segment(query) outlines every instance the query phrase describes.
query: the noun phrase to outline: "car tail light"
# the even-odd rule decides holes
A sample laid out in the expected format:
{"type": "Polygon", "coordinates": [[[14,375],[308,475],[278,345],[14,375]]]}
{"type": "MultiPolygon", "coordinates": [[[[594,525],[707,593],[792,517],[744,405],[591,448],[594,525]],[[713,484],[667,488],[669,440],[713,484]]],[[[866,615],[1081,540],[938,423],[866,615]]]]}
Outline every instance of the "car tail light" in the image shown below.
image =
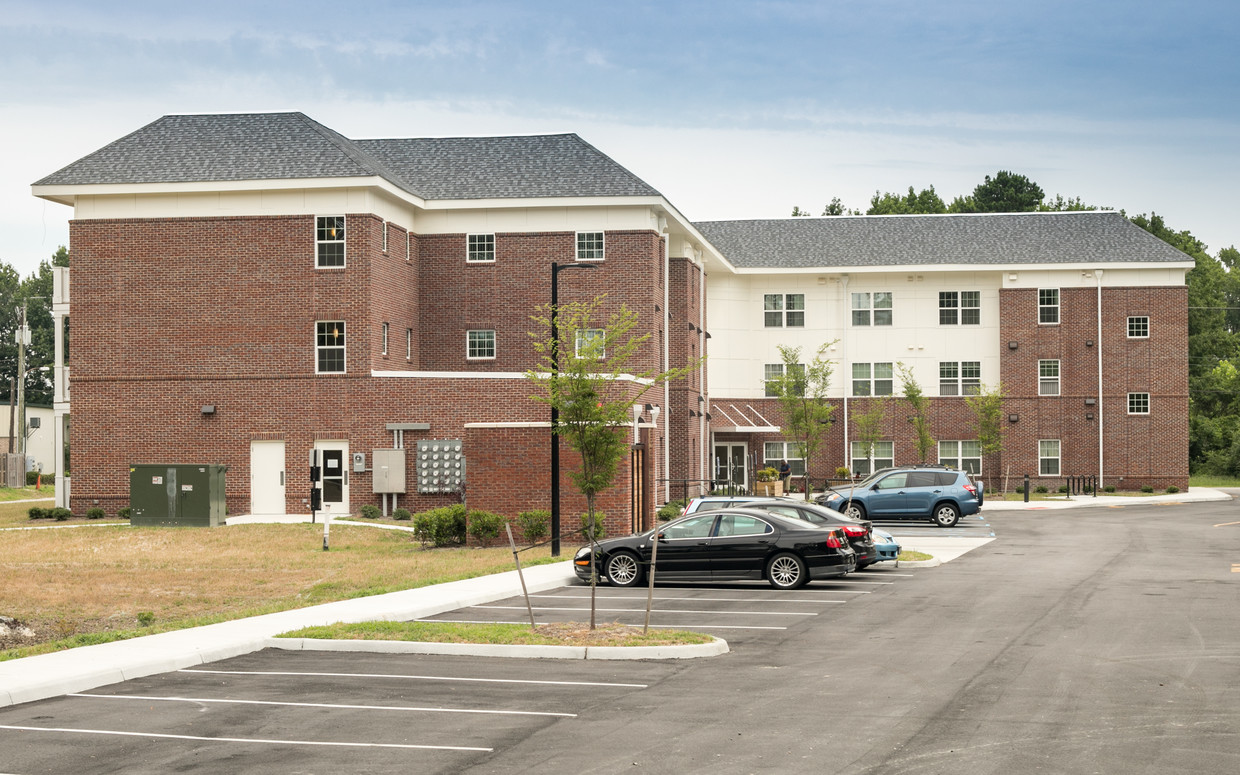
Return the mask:
{"type": "Polygon", "coordinates": [[[846,535],[852,538],[863,538],[869,535],[869,531],[863,526],[857,525],[844,525],[842,528],[846,535]]]}
{"type": "Polygon", "coordinates": [[[963,488],[969,492],[975,497],[977,496],[977,489],[975,485],[971,484],[964,484],[963,488]]]}
{"type": "Polygon", "coordinates": [[[838,530],[830,532],[825,544],[827,548],[836,549],[843,548],[845,540],[838,530]]]}

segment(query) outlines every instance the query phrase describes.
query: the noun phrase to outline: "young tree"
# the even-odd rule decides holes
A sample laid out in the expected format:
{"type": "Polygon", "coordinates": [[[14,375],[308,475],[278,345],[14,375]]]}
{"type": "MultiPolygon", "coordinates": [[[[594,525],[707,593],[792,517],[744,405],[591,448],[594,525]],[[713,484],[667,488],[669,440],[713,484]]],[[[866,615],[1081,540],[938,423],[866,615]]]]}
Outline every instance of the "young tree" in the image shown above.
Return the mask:
{"type": "Polygon", "coordinates": [[[886,419],[888,398],[884,396],[875,396],[868,399],[869,407],[867,411],[853,414],[852,421],[855,431],[854,440],[861,446],[865,458],[871,458],[875,444],[883,438],[883,424],[886,419]]]}
{"type": "MultiPolygon", "coordinates": [[[[979,392],[965,397],[966,403],[974,416],[975,431],[983,459],[983,470],[991,470],[998,476],[999,472],[997,467],[1003,451],[1004,416],[1003,401],[1006,396],[1000,383],[991,388],[984,385],[979,388],[979,392]]],[[[1003,488],[1006,493],[1006,479],[1003,488]]]]}
{"type": "Polygon", "coordinates": [[[552,337],[552,306],[539,306],[532,318],[539,329],[530,333],[539,361],[539,370],[525,373],[538,392],[530,398],[558,410],[559,424],[551,429],[579,454],[580,468],[568,474],[587,502],[587,531],[591,550],[591,630],[596,626],[594,595],[598,579],[594,563],[597,529],[596,495],[612,486],[620,463],[629,448],[626,431],[632,420],[632,406],[650,391],[668,381],[681,378],[699,366],[698,361],[686,367],[661,372],[656,368],[641,369],[638,359],[651,334],[634,335],[638,315],[622,305],[600,328],[599,320],[606,296],[599,296],[589,302],[575,302],[557,305],[555,324],[559,339],[552,337]]]}
{"type": "Polygon", "coordinates": [[[909,369],[902,362],[897,364],[897,369],[901,382],[904,398],[913,412],[911,420],[916,434],[915,443],[920,463],[925,464],[929,453],[936,446],[936,441],[930,433],[928,416],[929,401],[924,394],[921,387],[909,369]]]}
{"type": "Polygon", "coordinates": [[[835,407],[827,401],[832,369],[831,362],[824,357],[829,344],[824,344],[818,350],[809,366],[801,363],[801,348],[779,345],[779,350],[784,366],[782,375],[772,381],[782,411],[784,429],[796,442],[804,460],[806,472],[805,500],[810,500],[812,487],[808,484],[812,461],[816,458],[831,420],[835,407]]]}

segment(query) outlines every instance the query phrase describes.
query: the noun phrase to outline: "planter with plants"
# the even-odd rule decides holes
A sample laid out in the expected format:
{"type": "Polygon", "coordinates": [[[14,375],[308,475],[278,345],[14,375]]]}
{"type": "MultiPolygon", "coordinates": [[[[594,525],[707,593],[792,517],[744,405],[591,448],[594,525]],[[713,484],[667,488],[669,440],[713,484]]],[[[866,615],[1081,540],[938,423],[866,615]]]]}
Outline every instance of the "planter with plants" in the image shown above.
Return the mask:
{"type": "Polygon", "coordinates": [[[757,481],[755,484],[755,494],[765,496],[783,495],[783,482],[779,480],[777,468],[769,467],[758,470],[756,475],[757,481]]]}

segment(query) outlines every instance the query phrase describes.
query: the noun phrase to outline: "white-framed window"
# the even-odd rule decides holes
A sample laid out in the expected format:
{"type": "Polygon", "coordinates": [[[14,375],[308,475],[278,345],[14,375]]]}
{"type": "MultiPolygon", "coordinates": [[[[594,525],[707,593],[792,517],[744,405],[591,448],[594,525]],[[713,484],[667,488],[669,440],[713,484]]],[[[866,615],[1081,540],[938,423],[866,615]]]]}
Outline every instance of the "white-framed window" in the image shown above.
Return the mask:
{"type": "Polygon", "coordinates": [[[877,363],[854,363],[852,367],[852,396],[888,396],[893,394],[893,362],[879,362],[877,363]]]}
{"type": "Polygon", "coordinates": [[[605,329],[577,329],[575,336],[575,356],[579,358],[592,354],[595,359],[600,360],[606,358],[605,343],[605,329]]]}
{"type": "Polygon", "coordinates": [[[467,234],[467,263],[495,263],[495,234],[467,234]]]}
{"type": "Polygon", "coordinates": [[[1057,325],[1060,321],[1060,294],[1059,289],[1038,289],[1038,325],[1057,325]]]}
{"type": "Polygon", "coordinates": [[[387,322],[383,322],[381,328],[381,354],[386,356],[388,354],[389,338],[389,325],[387,322]]]}
{"type": "Polygon", "coordinates": [[[407,328],[406,333],[406,357],[407,361],[410,361],[412,357],[413,329],[411,328],[407,328]]]}
{"type": "Polygon", "coordinates": [[[1055,396],[1060,395],[1060,360],[1038,360],[1039,383],[1038,394],[1044,396],[1055,396]]]}
{"type": "Polygon", "coordinates": [[[961,440],[957,441],[939,441],[939,464],[976,474],[981,473],[982,461],[980,442],[975,440],[961,440]]]}
{"type": "MultiPolygon", "coordinates": [[[[785,364],[781,363],[764,364],[764,392],[766,397],[779,397],[778,381],[785,376],[785,364]]],[[[805,373],[805,364],[790,364],[787,372],[790,380],[799,376],[803,380],[805,373]]],[[[797,387],[793,386],[792,391],[796,392],[797,387]]]]}
{"type": "Polygon", "coordinates": [[[852,326],[891,326],[893,322],[893,305],[891,292],[855,292],[851,294],[852,304],[852,326]]]}
{"type": "Polygon", "coordinates": [[[1150,412],[1150,393],[1128,393],[1128,413],[1135,415],[1148,415],[1150,412]]]}
{"type": "Polygon", "coordinates": [[[939,325],[980,325],[980,291],[939,291],[939,325]]]}
{"type": "Polygon", "coordinates": [[[407,262],[411,260],[412,251],[411,249],[412,235],[408,232],[406,232],[406,238],[405,243],[406,255],[405,257],[407,262]]]}
{"type": "Polygon", "coordinates": [[[805,305],[804,294],[764,294],[764,327],[805,327],[805,305]]]}
{"type": "Polygon", "coordinates": [[[389,251],[389,225],[387,221],[384,221],[382,225],[382,252],[386,255],[389,251]]]}
{"type": "Polygon", "coordinates": [[[596,232],[576,232],[576,260],[581,261],[604,261],[604,231],[596,232]]]}
{"type": "Polygon", "coordinates": [[[981,386],[980,369],[980,362],[966,361],[964,362],[940,362],[940,396],[951,396],[976,395],[980,393],[981,386]]]}
{"type": "Polygon", "coordinates": [[[316,268],[337,268],[345,266],[346,247],[345,216],[317,216],[316,221],[316,268]]]}
{"type": "Polygon", "coordinates": [[[1061,449],[1060,440],[1039,440],[1038,444],[1039,454],[1039,475],[1044,476],[1060,476],[1060,469],[1061,449]]]}
{"type": "Polygon", "coordinates": [[[851,445],[852,457],[852,471],[855,475],[863,477],[883,468],[889,468],[894,466],[894,441],[875,441],[867,457],[864,442],[852,441],[851,445]]]}
{"type": "Polygon", "coordinates": [[[316,373],[343,373],[346,369],[346,346],[345,321],[316,321],[316,373]]]}
{"type": "Polygon", "coordinates": [[[786,460],[789,464],[792,476],[803,476],[805,472],[805,462],[801,444],[797,442],[781,442],[764,442],[764,467],[772,467],[778,470],[782,461],[786,460]]]}
{"type": "Polygon", "coordinates": [[[494,359],[496,355],[496,331],[489,329],[483,330],[467,330],[467,360],[479,360],[494,359]]]}
{"type": "Polygon", "coordinates": [[[1127,319],[1127,334],[1128,338],[1149,338],[1150,322],[1148,316],[1129,316],[1127,319]]]}

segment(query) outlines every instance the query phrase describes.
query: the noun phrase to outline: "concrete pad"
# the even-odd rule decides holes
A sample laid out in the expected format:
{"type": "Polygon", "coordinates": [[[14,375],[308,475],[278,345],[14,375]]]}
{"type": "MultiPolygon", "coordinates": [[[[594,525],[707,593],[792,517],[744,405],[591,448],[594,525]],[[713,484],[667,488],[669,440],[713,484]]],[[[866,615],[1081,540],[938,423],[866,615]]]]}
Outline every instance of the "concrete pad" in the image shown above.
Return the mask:
{"type": "Polygon", "coordinates": [[[726,641],[716,637],[710,643],[681,645],[624,647],[587,647],[544,645],[510,645],[361,640],[350,639],[344,640],[300,638],[271,638],[266,644],[268,648],[292,650],[374,653],[461,655],[510,658],[549,659],[638,660],[647,659],[682,659],[714,656],[727,653],[729,649],[726,641]]]}

